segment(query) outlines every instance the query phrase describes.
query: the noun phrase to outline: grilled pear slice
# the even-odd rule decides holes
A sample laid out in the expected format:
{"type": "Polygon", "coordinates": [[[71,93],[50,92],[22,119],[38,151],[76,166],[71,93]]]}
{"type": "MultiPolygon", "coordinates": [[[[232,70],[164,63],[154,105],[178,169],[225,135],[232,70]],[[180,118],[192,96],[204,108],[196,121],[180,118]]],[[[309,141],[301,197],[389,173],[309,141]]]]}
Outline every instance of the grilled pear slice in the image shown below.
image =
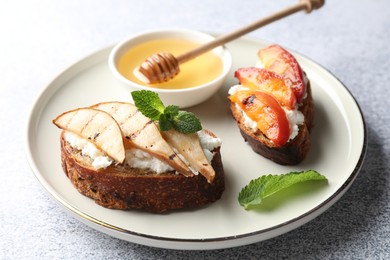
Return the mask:
{"type": "Polygon", "coordinates": [[[179,132],[175,130],[168,130],[161,133],[165,140],[181,154],[188,162],[191,167],[205,177],[210,184],[214,180],[215,172],[213,168],[207,159],[201,146],[199,138],[197,134],[184,134],[179,132]]]}
{"type": "Polygon", "coordinates": [[[122,132],[118,124],[111,115],[103,111],[90,108],[78,108],[61,114],[52,121],[58,127],[64,130],[72,132],[86,139],[87,139],[113,159],[119,163],[123,163],[125,159],[125,151],[122,132]]]}
{"type": "Polygon", "coordinates": [[[145,151],[168,164],[180,173],[186,176],[193,176],[193,174],[189,168],[177,155],[170,146],[164,139],[155,123],[141,113],[133,104],[122,102],[104,102],[92,106],[93,108],[107,112],[117,121],[122,131],[122,133],[125,138],[125,142],[130,142],[135,147],[145,151]]]}

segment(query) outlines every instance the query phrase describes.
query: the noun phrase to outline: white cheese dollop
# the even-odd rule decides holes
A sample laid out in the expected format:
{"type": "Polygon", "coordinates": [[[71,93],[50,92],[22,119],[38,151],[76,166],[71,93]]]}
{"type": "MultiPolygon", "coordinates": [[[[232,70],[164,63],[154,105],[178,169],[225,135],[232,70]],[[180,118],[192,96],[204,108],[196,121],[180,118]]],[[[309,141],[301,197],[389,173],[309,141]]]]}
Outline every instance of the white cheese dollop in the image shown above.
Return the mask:
{"type": "Polygon", "coordinates": [[[92,166],[98,169],[102,168],[106,168],[112,164],[113,160],[111,159],[107,156],[98,156],[92,159],[94,159],[92,166]]]}
{"type": "MultiPolygon", "coordinates": [[[[64,136],[66,141],[74,148],[80,150],[82,155],[90,157],[93,161],[92,166],[97,169],[106,168],[112,164],[113,160],[107,156],[92,143],[85,139],[73,133],[66,131],[64,136]]],[[[131,167],[135,168],[152,170],[157,173],[161,173],[174,170],[171,166],[146,152],[135,148],[126,150],[126,156],[125,163],[131,167]]],[[[215,148],[220,147],[222,142],[220,138],[212,137],[207,134],[202,130],[197,133],[202,147],[208,161],[211,162],[214,155],[212,152],[215,148]]],[[[188,164],[182,155],[178,154],[179,157],[188,164]]],[[[198,173],[190,167],[189,167],[194,174],[198,173]]]]}
{"type": "Polygon", "coordinates": [[[197,132],[202,148],[205,149],[209,150],[210,152],[217,148],[221,146],[222,142],[220,138],[211,136],[206,133],[206,132],[202,130],[197,132]]]}
{"type": "Polygon", "coordinates": [[[127,164],[131,167],[141,169],[148,169],[153,171],[157,173],[160,173],[174,170],[171,166],[164,162],[151,155],[150,154],[139,149],[134,148],[132,149],[126,150],[126,164],[127,164]]]}
{"type": "Polygon", "coordinates": [[[214,157],[213,150],[221,146],[222,145],[222,141],[220,138],[211,136],[206,133],[205,131],[201,130],[202,131],[198,131],[197,133],[199,137],[200,143],[203,149],[203,151],[210,164],[212,159],[214,157]]]}
{"type": "Polygon", "coordinates": [[[295,138],[298,134],[299,130],[299,126],[303,124],[304,122],[304,116],[301,111],[300,111],[297,109],[292,110],[284,109],[286,113],[286,115],[290,125],[290,133],[289,140],[291,140],[295,138]]]}
{"type": "Polygon", "coordinates": [[[66,131],[64,135],[65,140],[74,148],[80,150],[82,155],[90,157],[93,161],[92,166],[98,169],[103,168],[105,168],[112,164],[113,160],[107,156],[92,143],[85,139],[73,133],[66,131]]]}

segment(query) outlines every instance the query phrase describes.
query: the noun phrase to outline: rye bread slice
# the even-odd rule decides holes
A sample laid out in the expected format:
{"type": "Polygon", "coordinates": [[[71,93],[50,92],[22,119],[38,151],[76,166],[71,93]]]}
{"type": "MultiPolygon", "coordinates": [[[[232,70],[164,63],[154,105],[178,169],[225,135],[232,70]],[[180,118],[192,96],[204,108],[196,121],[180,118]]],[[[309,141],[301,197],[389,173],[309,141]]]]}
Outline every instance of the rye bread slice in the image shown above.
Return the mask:
{"type": "Polygon", "coordinates": [[[225,188],[224,172],[219,148],[214,149],[214,156],[211,163],[216,173],[214,181],[210,183],[200,174],[190,177],[186,177],[173,171],[158,174],[153,172],[121,165],[112,165],[104,169],[96,169],[91,166],[92,160],[88,157],[81,155],[80,151],[71,147],[64,139],[64,134],[62,133],[60,138],[62,167],[66,175],[70,180],[74,187],[82,194],[93,199],[98,204],[107,208],[127,210],[132,209],[142,210],[157,213],[162,213],[169,210],[197,208],[208,204],[220,199],[225,188]]]}

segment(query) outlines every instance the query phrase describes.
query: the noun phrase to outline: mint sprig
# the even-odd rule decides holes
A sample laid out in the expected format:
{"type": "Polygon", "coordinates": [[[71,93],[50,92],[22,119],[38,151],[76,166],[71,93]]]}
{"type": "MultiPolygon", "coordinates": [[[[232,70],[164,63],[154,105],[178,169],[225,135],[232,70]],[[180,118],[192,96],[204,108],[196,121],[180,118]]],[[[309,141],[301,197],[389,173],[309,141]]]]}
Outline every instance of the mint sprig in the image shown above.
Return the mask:
{"type": "Polygon", "coordinates": [[[147,90],[141,90],[139,91],[133,91],[131,94],[133,98],[135,105],[142,114],[152,120],[159,122],[159,127],[161,131],[166,131],[172,129],[172,128],[179,132],[186,133],[184,134],[194,133],[201,130],[202,126],[200,121],[193,113],[185,111],[180,110],[179,106],[173,105],[168,105],[166,108],[165,106],[159,97],[155,92],[147,90]]]}
{"type": "Polygon", "coordinates": [[[260,205],[263,201],[263,200],[272,195],[297,183],[308,181],[327,181],[326,177],[313,170],[309,170],[307,171],[295,172],[291,172],[286,174],[278,175],[266,175],[250,181],[250,183],[241,190],[239,194],[238,199],[240,205],[247,209],[251,207],[260,205]]]}
{"type": "Polygon", "coordinates": [[[151,91],[142,90],[140,91],[133,91],[131,94],[135,103],[136,106],[141,112],[143,114],[147,117],[153,120],[159,120],[160,116],[165,113],[164,112],[165,107],[164,105],[157,94],[156,93],[151,91]]]}

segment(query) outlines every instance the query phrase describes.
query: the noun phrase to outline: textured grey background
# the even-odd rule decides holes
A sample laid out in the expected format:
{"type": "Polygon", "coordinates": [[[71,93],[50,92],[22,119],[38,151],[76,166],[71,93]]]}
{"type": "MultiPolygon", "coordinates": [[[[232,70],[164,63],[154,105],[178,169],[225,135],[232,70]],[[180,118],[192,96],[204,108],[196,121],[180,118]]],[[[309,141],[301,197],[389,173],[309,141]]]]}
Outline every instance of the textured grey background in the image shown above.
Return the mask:
{"type": "Polygon", "coordinates": [[[0,259],[173,259],[178,258],[235,259],[386,259],[390,258],[390,212],[389,201],[390,179],[390,118],[389,114],[390,78],[390,2],[386,0],[347,0],[341,1],[329,0],[324,8],[307,16],[301,13],[250,34],[250,36],[276,42],[304,54],[328,69],[345,84],[358,101],[365,116],[368,133],[368,150],[365,162],[359,175],[349,191],[332,207],[322,215],[300,228],[270,240],[237,248],[212,251],[176,251],[145,247],[116,239],[89,228],[66,214],[44,191],[33,175],[25,159],[24,148],[27,115],[36,96],[57,74],[74,62],[88,54],[110,45],[132,34],[161,27],[180,27],[218,33],[226,32],[296,2],[292,0],[267,1],[263,0],[186,0],[98,1],[88,0],[82,1],[17,0],[13,1],[1,1],[0,16],[0,121],[2,125],[0,129],[0,177],[0,259]]]}

